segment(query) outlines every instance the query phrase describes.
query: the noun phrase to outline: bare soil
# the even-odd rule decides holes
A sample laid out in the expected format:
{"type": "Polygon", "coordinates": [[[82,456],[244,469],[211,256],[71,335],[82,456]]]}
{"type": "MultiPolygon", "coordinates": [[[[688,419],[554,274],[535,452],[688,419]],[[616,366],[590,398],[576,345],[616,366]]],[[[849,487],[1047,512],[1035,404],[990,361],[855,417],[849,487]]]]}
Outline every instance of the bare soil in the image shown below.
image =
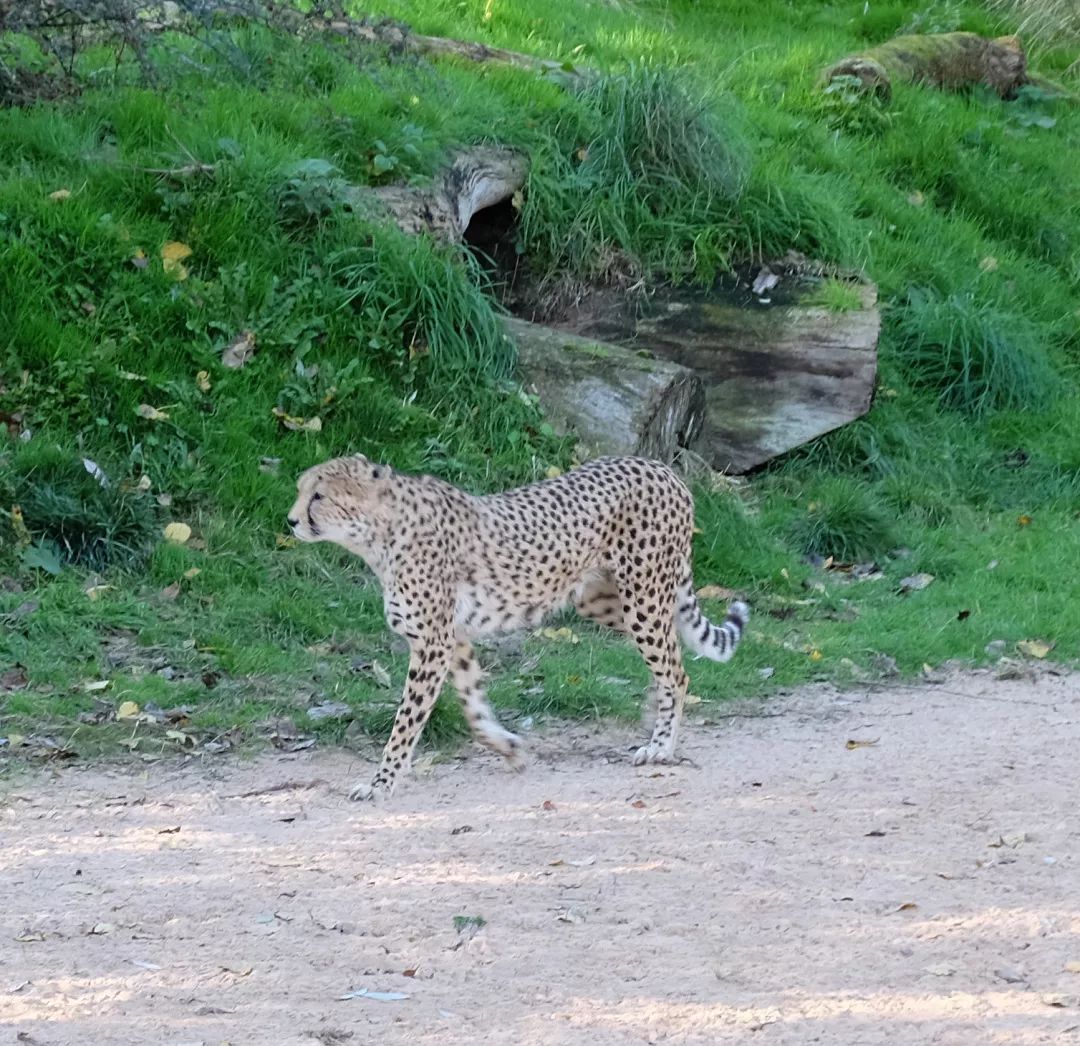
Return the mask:
{"type": "Polygon", "coordinates": [[[386,807],[350,805],[344,791],[371,766],[340,751],[118,767],[66,767],[9,777],[0,800],[0,1042],[59,1044],[213,1044],[577,1043],[950,1044],[1080,1042],[1080,677],[1047,673],[1009,682],[976,673],[939,686],[863,693],[811,689],[755,706],[691,709],[678,767],[634,769],[629,760],[641,730],[609,726],[547,731],[532,738],[532,766],[513,776],[482,752],[422,765],[386,807]]]}

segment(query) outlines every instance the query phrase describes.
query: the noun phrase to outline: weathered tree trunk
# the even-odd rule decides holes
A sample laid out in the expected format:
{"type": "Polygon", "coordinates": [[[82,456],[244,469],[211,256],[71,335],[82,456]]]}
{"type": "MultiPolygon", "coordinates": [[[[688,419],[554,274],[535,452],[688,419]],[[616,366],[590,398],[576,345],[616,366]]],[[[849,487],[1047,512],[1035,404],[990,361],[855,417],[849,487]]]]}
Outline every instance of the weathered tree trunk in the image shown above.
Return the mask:
{"type": "Polygon", "coordinates": [[[956,32],[950,33],[902,36],[859,54],[848,56],[824,71],[824,82],[829,83],[839,76],[854,76],[860,80],[864,88],[875,92],[884,100],[890,100],[893,81],[924,83],[946,90],[961,90],[982,84],[994,90],[1003,98],[1012,97],[1018,88],[1028,82],[1026,57],[1019,38],[1014,36],[987,39],[973,33],[956,32]]]}
{"type": "Polygon", "coordinates": [[[626,454],[643,456],[671,463],[679,450],[695,443],[704,418],[705,396],[701,380],[685,367],[662,360],[648,358],[632,350],[515,319],[505,319],[505,330],[518,346],[520,377],[525,388],[535,392],[545,415],[558,433],[575,435],[587,454],[626,454]]]}
{"type": "Polygon", "coordinates": [[[390,218],[404,231],[411,234],[428,233],[439,239],[460,242],[473,216],[479,211],[512,197],[525,183],[530,161],[524,154],[508,148],[480,146],[458,152],[450,165],[428,187],[392,186],[355,188],[350,199],[353,207],[374,217],[390,218]]]}

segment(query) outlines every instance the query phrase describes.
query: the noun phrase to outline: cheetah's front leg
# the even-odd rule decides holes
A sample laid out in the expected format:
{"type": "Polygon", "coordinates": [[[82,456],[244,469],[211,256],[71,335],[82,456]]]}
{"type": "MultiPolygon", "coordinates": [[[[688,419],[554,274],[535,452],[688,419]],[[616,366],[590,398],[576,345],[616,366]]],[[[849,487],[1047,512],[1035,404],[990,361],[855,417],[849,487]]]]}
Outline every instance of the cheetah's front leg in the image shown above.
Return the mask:
{"type": "Polygon", "coordinates": [[[380,766],[371,783],[359,782],[349,792],[349,799],[381,801],[392,795],[398,776],[408,772],[413,752],[447,676],[450,662],[451,642],[448,636],[442,643],[425,643],[415,639],[411,644],[408,675],[401,703],[397,709],[390,737],[384,749],[380,766]]]}

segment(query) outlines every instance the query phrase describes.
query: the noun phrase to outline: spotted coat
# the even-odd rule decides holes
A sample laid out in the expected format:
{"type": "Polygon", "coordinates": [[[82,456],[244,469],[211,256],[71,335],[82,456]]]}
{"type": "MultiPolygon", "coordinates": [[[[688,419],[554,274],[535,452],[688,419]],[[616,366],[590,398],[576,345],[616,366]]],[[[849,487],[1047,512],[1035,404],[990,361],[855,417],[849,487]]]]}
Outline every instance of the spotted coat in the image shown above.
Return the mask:
{"type": "Polygon", "coordinates": [[[747,623],[748,607],[736,601],[720,625],[709,623],[696,604],[690,565],[694,502],[685,485],[665,464],[637,458],[599,458],[555,478],[494,495],[474,496],[433,477],[402,474],[359,455],[329,461],[303,472],[288,522],[298,540],[335,542],[364,558],[381,583],[387,624],[409,642],[410,660],[403,697],[375,779],[354,786],[351,798],[383,798],[393,791],[397,778],[408,769],[412,753],[447,676],[452,678],[474,737],[518,765],[522,740],[498,724],[486,698],[472,642],[480,636],[539,624],[547,614],[570,604],[583,616],[630,636],[648,665],[657,715],[652,737],[635,755],[636,764],[671,761],[687,685],[678,638],[695,653],[723,662],[731,658],[747,623]]]}

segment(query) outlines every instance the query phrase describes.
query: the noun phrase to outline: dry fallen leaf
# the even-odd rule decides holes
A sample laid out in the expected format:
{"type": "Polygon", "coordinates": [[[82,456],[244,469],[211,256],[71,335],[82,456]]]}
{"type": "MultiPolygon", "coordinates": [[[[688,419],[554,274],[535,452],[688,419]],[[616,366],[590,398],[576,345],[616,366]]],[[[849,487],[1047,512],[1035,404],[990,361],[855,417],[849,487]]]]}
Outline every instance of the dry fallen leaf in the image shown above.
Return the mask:
{"type": "Polygon", "coordinates": [[[191,527],[185,523],[181,522],[171,522],[165,527],[163,532],[165,540],[177,544],[184,545],[190,540],[192,533],[191,527]]]}
{"type": "Polygon", "coordinates": [[[179,582],[175,582],[162,589],[159,593],[159,598],[167,602],[172,602],[176,600],[180,594],[181,588],[179,582]]]}
{"type": "Polygon", "coordinates": [[[1029,526],[1034,521],[1032,516],[1025,514],[1021,514],[1017,520],[1018,526],[1023,527],[1029,526]]]}
{"type": "Polygon", "coordinates": [[[553,479],[558,477],[563,474],[561,469],[557,466],[552,465],[547,468],[545,472],[546,478],[553,479]]]}
{"type": "Polygon", "coordinates": [[[250,330],[244,330],[233,339],[223,350],[221,361],[224,366],[231,369],[238,369],[243,367],[255,353],[256,335],[250,330]]]}
{"type": "Polygon", "coordinates": [[[136,413],[141,417],[153,421],[163,421],[169,418],[169,413],[144,403],[139,405],[136,409],[136,413]]]}
{"type": "Polygon", "coordinates": [[[62,188],[48,194],[50,200],[57,201],[65,200],[71,197],[72,194],[70,189],[62,188]]]}
{"type": "Polygon", "coordinates": [[[919,573],[903,578],[900,583],[900,592],[905,593],[913,591],[917,591],[925,588],[935,580],[935,576],[931,574],[923,572],[919,573]]]}
{"type": "Polygon", "coordinates": [[[877,746],[879,739],[862,740],[858,739],[848,739],[845,744],[846,749],[851,750],[867,747],[877,746]]]}
{"type": "Polygon", "coordinates": [[[824,658],[822,653],[819,649],[815,648],[810,650],[808,655],[811,661],[820,661],[824,658]]]}
{"type": "Polygon", "coordinates": [[[641,809],[645,808],[647,804],[643,800],[639,799],[630,804],[633,808],[637,809],[641,809]]]}
{"type": "Polygon", "coordinates": [[[980,260],[979,265],[980,270],[987,273],[996,271],[999,267],[999,263],[997,258],[993,256],[985,256],[980,260]]]}
{"type": "Polygon", "coordinates": [[[84,590],[86,595],[91,601],[95,601],[105,592],[111,589],[113,586],[106,584],[94,584],[84,590]]]}
{"type": "Polygon", "coordinates": [[[133,719],[138,717],[140,713],[139,705],[135,702],[131,701],[123,701],[116,710],[116,717],[118,720],[123,719],[133,719]]]}
{"type": "Polygon", "coordinates": [[[1019,641],[1017,645],[1018,650],[1026,656],[1032,657],[1038,659],[1043,659],[1055,648],[1055,643],[1039,639],[1019,641]]]}
{"type": "Polygon", "coordinates": [[[198,576],[201,572],[201,568],[193,567],[183,573],[183,579],[190,580],[198,576]]]}
{"type": "Polygon", "coordinates": [[[185,280],[188,276],[188,269],[182,264],[183,260],[191,256],[193,250],[187,245],[178,241],[170,241],[163,245],[160,252],[164,271],[178,280],[185,280]]]}
{"type": "Polygon", "coordinates": [[[957,967],[949,962],[941,962],[925,967],[926,972],[942,977],[951,976],[957,972],[957,967]]]}
{"type": "Polygon", "coordinates": [[[211,389],[211,384],[208,371],[202,370],[197,372],[195,380],[199,390],[204,393],[208,393],[211,389]]]}

